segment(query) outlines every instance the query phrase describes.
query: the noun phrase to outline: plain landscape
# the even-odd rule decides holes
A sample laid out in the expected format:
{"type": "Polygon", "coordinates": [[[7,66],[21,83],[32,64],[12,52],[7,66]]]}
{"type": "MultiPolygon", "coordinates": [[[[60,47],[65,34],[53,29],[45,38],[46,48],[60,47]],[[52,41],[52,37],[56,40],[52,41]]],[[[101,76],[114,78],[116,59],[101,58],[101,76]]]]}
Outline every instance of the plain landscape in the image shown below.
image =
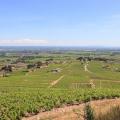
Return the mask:
{"type": "Polygon", "coordinates": [[[0,120],[120,120],[120,0],[0,0],[0,120]]]}
{"type": "Polygon", "coordinates": [[[31,47],[24,49],[20,47],[17,48],[13,47],[1,47],[0,54],[0,117],[1,120],[44,120],[67,120],[71,119],[74,120],[81,119],[91,120],[94,118],[87,118],[87,116],[94,117],[95,120],[104,120],[104,118],[98,119],[99,114],[107,114],[112,107],[119,107],[120,103],[119,97],[120,97],[120,49],[107,49],[99,48],[101,49],[89,48],[68,48],[58,47],[60,48],[52,47],[36,47],[36,49],[31,47]],[[101,111],[99,110],[101,107],[101,111]],[[71,114],[71,116],[68,115],[71,114]]]}

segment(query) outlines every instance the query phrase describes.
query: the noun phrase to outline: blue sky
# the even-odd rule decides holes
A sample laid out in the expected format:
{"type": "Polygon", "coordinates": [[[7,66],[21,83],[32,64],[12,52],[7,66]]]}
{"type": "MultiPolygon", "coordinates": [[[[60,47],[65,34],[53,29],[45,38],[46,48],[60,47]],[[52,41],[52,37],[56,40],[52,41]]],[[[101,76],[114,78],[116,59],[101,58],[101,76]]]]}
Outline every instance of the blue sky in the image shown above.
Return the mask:
{"type": "Polygon", "coordinates": [[[55,46],[113,46],[117,47],[120,46],[120,0],[0,0],[0,45],[32,45],[55,46]]]}

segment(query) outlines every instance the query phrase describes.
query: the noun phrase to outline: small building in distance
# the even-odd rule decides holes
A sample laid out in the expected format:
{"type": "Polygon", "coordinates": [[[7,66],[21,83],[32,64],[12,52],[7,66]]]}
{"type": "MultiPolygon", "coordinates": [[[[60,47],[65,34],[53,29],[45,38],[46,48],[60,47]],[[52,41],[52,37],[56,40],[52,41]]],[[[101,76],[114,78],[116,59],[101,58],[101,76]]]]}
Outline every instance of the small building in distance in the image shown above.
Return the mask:
{"type": "Polygon", "coordinates": [[[55,68],[57,69],[52,69],[51,72],[56,73],[60,73],[62,69],[60,68],[55,68]]]}

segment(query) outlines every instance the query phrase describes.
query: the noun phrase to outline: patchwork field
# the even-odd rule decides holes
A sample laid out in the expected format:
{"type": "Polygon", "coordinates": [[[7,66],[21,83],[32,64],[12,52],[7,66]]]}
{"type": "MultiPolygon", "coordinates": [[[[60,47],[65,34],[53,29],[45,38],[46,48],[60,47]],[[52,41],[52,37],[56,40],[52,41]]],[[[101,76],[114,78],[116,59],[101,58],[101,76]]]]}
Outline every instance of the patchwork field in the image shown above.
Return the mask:
{"type": "MultiPolygon", "coordinates": [[[[50,64],[49,67],[40,69],[36,69],[35,71],[30,72],[26,72],[26,70],[22,69],[18,71],[16,71],[10,74],[9,77],[0,77],[0,86],[1,88],[8,87],[22,87],[41,88],[48,88],[51,84],[62,76],[64,76],[61,80],[51,87],[56,88],[71,88],[80,87],[78,88],[88,87],[88,85],[91,81],[92,80],[95,85],[96,88],[102,87],[100,88],[109,87],[120,87],[120,73],[112,70],[107,70],[103,68],[102,67],[104,63],[98,62],[89,62],[86,69],[90,71],[86,71],[85,68],[85,64],[81,64],[79,61],[75,61],[75,60],[70,63],[60,64],[50,64]],[[60,68],[62,72],[56,73],[51,72],[52,69],[57,69],[55,68],[60,68]],[[78,83],[78,87],[77,85],[78,83]]],[[[116,64],[115,65],[111,65],[111,68],[115,69],[114,68],[116,64]]]]}
{"type": "MultiPolygon", "coordinates": [[[[61,54],[62,55],[56,54],[34,55],[34,53],[32,57],[22,57],[16,56],[12,57],[13,53],[6,56],[0,58],[1,67],[0,86],[0,120],[19,120],[26,116],[26,117],[32,115],[37,114],[37,113],[50,110],[54,108],[60,107],[64,105],[70,105],[79,104],[82,102],[86,102],[93,99],[93,100],[107,98],[114,98],[120,96],[120,68],[119,55],[114,56],[114,61],[112,56],[108,53],[101,53],[102,58],[108,59],[107,61],[97,60],[88,60],[83,58],[83,60],[76,59],[80,56],[87,56],[94,53],[82,52],[78,53],[74,52],[69,53],[61,54]],[[12,72],[8,72],[9,69],[11,65],[12,67],[12,72]],[[42,63],[38,61],[45,61],[42,63]],[[9,66],[5,66],[7,63],[9,66]],[[15,66],[19,65],[19,67],[15,66]],[[30,68],[29,70],[28,64],[30,68]],[[48,63],[49,60],[49,65],[48,63]]],[[[98,51],[96,57],[98,57],[100,53],[98,51]]]]}

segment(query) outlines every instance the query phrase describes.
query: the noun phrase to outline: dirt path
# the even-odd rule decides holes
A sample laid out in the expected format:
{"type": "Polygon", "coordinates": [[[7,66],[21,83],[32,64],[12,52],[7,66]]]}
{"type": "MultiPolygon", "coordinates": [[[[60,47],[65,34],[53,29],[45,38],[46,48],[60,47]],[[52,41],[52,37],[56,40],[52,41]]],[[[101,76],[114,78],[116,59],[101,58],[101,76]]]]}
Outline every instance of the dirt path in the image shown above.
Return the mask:
{"type": "Polygon", "coordinates": [[[87,66],[85,63],[84,70],[87,72],[88,71],[87,66]]]}
{"type": "Polygon", "coordinates": [[[92,73],[92,72],[88,70],[88,64],[87,62],[84,66],[85,73],[86,72],[92,73]]]}
{"type": "Polygon", "coordinates": [[[52,82],[48,88],[50,88],[57,84],[64,76],[64,75],[60,77],[56,80],[52,82]]]}
{"type": "MultiPolygon", "coordinates": [[[[57,108],[47,112],[43,112],[33,116],[24,118],[21,120],[84,120],[84,111],[85,103],[82,103],[84,104],[70,106],[66,106],[62,108],[57,108]]],[[[120,105],[120,99],[105,99],[103,100],[91,101],[90,104],[94,110],[96,115],[98,115],[100,113],[106,113],[110,108],[112,106],[120,105]]]]}

